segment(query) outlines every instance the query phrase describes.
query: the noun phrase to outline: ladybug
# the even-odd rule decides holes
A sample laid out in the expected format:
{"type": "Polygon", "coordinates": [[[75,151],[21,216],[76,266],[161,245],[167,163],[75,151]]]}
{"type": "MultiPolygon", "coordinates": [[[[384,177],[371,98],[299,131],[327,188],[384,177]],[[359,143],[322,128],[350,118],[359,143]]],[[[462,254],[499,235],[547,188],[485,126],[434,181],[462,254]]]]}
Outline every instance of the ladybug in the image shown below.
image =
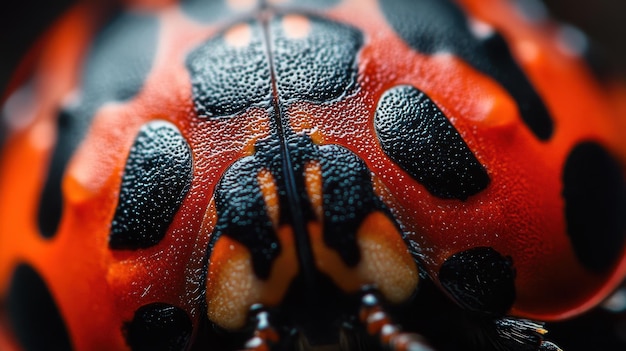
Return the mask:
{"type": "Polygon", "coordinates": [[[81,2],[64,15],[28,57],[5,95],[1,117],[8,131],[0,163],[0,350],[398,350],[561,350],[546,338],[544,322],[571,318],[600,304],[626,278],[626,122],[623,111],[584,63],[578,46],[563,39],[561,28],[548,20],[531,18],[504,0],[153,0],[127,0],[112,6],[112,2],[81,2]]]}

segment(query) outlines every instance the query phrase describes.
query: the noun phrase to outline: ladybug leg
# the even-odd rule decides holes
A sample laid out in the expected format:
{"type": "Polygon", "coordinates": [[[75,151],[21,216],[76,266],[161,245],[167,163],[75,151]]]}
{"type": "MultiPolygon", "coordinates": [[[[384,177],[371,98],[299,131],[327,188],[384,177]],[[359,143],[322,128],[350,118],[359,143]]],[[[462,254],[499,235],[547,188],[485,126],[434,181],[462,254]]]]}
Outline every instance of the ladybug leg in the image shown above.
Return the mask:
{"type": "Polygon", "coordinates": [[[280,336],[271,325],[269,318],[269,313],[260,305],[258,304],[251,307],[251,314],[252,312],[255,327],[254,329],[253,336],[245,343],[243,351],[270,351],[273,345],[277,344],[279,342],[280,336]]]}
{"type": "Polygon", "coordinates": [[[425,341],[421,335],[413,333],[409,333],[401,331],[400,327],[393,323],[389,315],[384,310],[375,294],[370,292],[365,294],[361,300],[360,319],[364,325],[368,334],[378,339],[383,347],[385,349],[393,351],[434,351],[425,341]]]}
{"type": "Polygon", "coordinates": [[[509,350],[525,350],[548,351],[564,351],[553,343],[542,339],[547,332],[543,327],[543,323],[521,318],[505,317],[506,318],[496,319],[495,322],[496,332],[499,339],[497,344],[503,346],[509,350]]]}

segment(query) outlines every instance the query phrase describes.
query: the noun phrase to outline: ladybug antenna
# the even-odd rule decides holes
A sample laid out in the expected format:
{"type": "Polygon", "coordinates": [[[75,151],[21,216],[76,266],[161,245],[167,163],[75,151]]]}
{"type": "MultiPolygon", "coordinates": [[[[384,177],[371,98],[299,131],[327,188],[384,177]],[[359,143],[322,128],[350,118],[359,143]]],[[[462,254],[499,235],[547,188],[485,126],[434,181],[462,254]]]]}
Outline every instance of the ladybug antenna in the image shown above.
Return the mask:
{"type": "Polygon", "coordinates": [[[272,349],[272,346],[278,343],[280,339],[279,335],[271,325],[269,318],[269,313],[259,304],[254,304],[250,310],[255,326],[253,335],[245,344],[243,351],[267,351],[272,349]]]}
{"type": "Polygon", "coordinates": [[[361,302],[360,319],[364,326],[367,333],[373,337],[377,338],[384,349],[395,351],[434,351],[425,341],[421,335],[414,333],[403,332],[400,327],[393,323],[389,315],[383,308],[377,296],[373,293],[369,292],[363,296],[361,302]]]}

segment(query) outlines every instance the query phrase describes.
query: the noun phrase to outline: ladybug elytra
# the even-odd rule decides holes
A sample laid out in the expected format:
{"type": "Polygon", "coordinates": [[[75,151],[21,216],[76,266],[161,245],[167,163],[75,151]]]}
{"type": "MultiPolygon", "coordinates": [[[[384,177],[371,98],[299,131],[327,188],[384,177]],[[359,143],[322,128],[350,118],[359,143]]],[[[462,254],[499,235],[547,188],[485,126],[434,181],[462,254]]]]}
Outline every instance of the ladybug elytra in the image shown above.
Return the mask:
{"type": "Polygon", "coordinates": [[[626,125],[618,107],[582,62],[579,51],[562,40],[552,22],[524,17],[510,2],[498,0],[272,0],[244,1],[177,0],[151,1],[129,0],[116,5],[85,1],[72,8],[52,29],[8,89],[2,113],[8,131],[0,166],[0,350],[324,350],[560,350],[545,338],[544,322],[563,320],[589,310],[608,297],[626,277],[626,125]],[[440,329],[460,334],[454,341],[440,335],[440,329]]]}

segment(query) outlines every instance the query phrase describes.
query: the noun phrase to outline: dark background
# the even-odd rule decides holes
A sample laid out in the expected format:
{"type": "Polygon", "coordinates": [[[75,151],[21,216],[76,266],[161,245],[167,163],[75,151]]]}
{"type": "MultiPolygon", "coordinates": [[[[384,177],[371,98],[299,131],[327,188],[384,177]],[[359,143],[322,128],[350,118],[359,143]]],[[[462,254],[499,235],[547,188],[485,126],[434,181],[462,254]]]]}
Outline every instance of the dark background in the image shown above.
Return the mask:
{"type": "MultiPolygon", "coordinates": [[[[626,4],[626,0],[544,0],[553,17],[575,25],[587,33],[602,51],[610,66],[617,67],[620,75],[626,78],[626,4]]],[[[0,90],[3,91],[11,72],[29,47],[48,26],[66,9],[76,0],[5,0],[0,11],[0,90]]]]}
{"type": "Polygon", "coordinates": [[[40,36],[53,22],[57,18],[77,0],[4,0],[0,10],[0,98],[4,90],[13,70],[25,53],[40,36]]]}

